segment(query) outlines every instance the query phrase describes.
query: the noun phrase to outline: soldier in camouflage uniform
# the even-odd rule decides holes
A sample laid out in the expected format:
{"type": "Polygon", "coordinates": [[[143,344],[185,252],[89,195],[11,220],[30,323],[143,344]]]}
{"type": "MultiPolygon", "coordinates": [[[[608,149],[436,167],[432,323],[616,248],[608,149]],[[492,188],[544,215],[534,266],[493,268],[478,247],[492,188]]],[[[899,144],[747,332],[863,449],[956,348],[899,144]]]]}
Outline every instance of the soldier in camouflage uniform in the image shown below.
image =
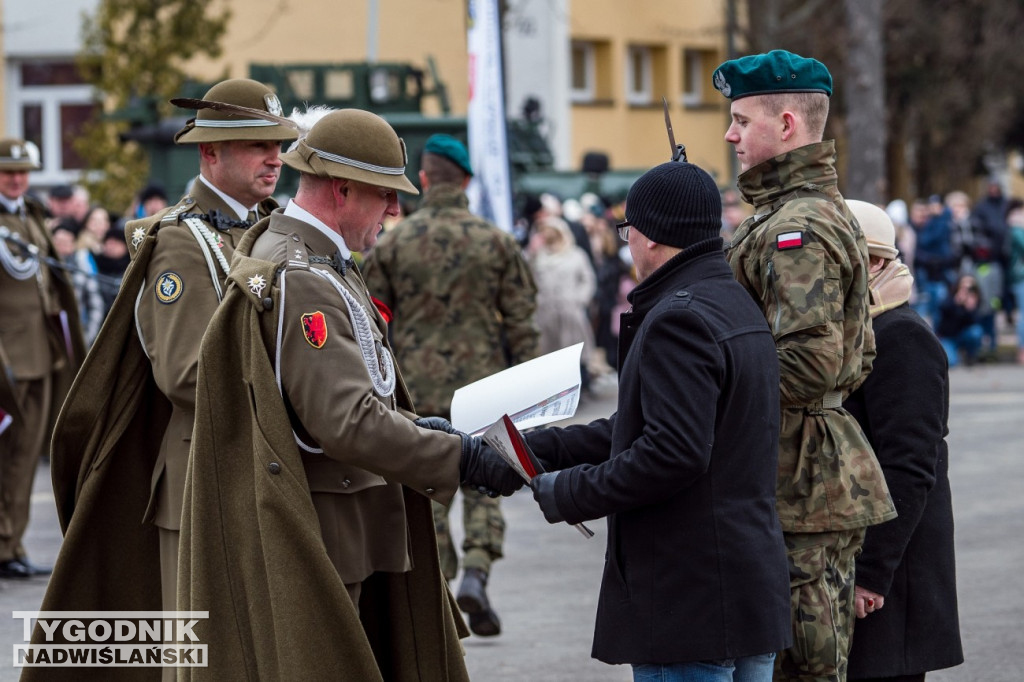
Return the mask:
{"type": "MultiPolygon", "coordinates": [[[[464,190],[473,175],[468,155],[462,143],[447,135],[434,135],[426,143],[419,178],[426,194],[421,208],[380,239],[363,266],[368,289],[394,311],[389,324],[392,342],[418,413],[450,418],[450,405],[455,389],[535,356],[539,336],[533,321],[536,287],[513,237],[468,211],[464,190]]],[[[464,575],[456,601],[469,616],[471,630],[482,637],[500,634],[500,620],[490,605],[485,589],[492,561],[501,557],[505,524],[498,501],[464,485],[463,494],[464,543],[464,575]]],[[[434,503],[434,516],[443,573],[450,581],[457,575],[458,561],[449,530],[447,508],[434,503]]]]}
{"type": "Polygon", "coordinates": [[[842,406],[843,401],[869,374],[875,350],[868,308],[866,241],[837,188],[834,141],[822,141],[832,78],[822,63],[778,50],[725,62],[713,74],[713,85],[731,100],[732,123],[724,139],[735,146],[741,169],[737,187],[756,213],[739,226],[726,253],[735,275],[762,307],[776,340],[781,372],[781,412],[777,506],[789,554],[794,644],[777,658],[775,679],[837,681],[846,679],[847,655],[854,622],[854,560],[862,545],[866,527],[895,518],[895,510],[876,457],[854,418],[842,406]]]}

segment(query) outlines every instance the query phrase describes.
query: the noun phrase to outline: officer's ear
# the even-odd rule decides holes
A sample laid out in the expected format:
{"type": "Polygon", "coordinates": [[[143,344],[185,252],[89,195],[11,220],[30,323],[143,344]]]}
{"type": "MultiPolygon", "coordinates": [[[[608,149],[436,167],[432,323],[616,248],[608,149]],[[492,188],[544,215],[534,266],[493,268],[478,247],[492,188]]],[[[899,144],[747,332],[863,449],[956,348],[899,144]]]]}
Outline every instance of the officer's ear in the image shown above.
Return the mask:
{"type": "Polygon", "coordinates": [[[332,194],[336,203],[340,206],[346,202],[350,189],[350,185],[347,179],[332,178],[331,180],[332,194]]]}

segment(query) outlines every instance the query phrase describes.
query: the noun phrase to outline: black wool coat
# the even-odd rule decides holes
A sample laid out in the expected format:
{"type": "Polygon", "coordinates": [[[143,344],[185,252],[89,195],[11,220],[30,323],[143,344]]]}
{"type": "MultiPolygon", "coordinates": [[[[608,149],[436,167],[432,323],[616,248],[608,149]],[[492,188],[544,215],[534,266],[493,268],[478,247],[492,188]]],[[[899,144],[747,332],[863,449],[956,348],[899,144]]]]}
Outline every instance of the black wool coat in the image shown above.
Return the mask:
{"type": "Polygon", "coordinates": [[[885,596],[884,608],[856,621],[849,661],[848,678],[857,679],[910,675],[957,665],[963,661],[958,619],[954,555],[954,528],[948,472],[947,426],[948,408],[948,372],[946,355],[930,327],[906,304],[873,318],[877,349],[873,370],[864,383],[844,404],[860,423],[879,460],[899,515],[896,519],[868,529],[863,550],[856,563],[856,584],[885,596]]]}
{"type": "Polygon", "coordinates": [[[551,470],[562,469],[554,486],[560,512],[572,523],[607,516],[608,542],[592,655],[608,663],[674,663],[739,657],[777,651],[790,645],[789,583],[786,556],[775,506],[779,413],[779,373],[775,345],[763,315],[745,290],[734,280],[717,238],[691,247],[657,269],[629,295],[634,309],[621,317],[618,408],[614,416],[585,425],[544,429],[528,436],[530,447],[551,470]]]}

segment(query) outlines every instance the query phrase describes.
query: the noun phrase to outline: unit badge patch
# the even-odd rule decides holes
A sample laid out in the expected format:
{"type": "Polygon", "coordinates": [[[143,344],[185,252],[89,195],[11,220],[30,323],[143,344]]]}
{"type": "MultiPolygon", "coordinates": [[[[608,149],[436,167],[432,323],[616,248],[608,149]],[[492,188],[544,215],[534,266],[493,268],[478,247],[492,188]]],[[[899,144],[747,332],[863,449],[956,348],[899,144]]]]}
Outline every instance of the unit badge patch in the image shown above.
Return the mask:
{"type": "Polygon", "coordinates": [[[796,248],[801,248],[803,244],[803,231],[798,231],[779,234],[777,237],[777,250],[784,250],[796,248]]]}
{"type": "Polygon", "coordinates": [[[302,328],[304,335],[308,343],[315,348],[319,349],[323,347],[326,341],[328,333],[324,314],[319,311],[301,315],[302,328]]]}
{"type": "Polygon", "coordinates": [[[164,304],[169,304],[173,303],[179,299],[183,291],[184,286],[181,278],[178,274],[169,271],[161,274],[157,279],[155,286],[155,291],[158,301],[164,304]]]}

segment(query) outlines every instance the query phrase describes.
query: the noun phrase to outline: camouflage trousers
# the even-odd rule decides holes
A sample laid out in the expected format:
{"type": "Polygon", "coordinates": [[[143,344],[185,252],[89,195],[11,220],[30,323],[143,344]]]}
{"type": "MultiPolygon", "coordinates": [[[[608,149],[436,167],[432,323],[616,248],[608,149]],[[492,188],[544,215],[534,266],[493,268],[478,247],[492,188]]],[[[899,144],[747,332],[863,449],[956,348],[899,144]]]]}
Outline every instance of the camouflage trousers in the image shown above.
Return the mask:
{"type": "MultiPolygon", "coordinates": [[[[477,568],[489,575],[492,561],[502,557],[505,523],[500,507],[500,498],[492,498],[464,485],[461,489],[462,496],[464,539],[462,544],[464,568],[477,568]]],[[[458,558],[449,527],[449,508],[434,502],[432,508],[442,573],[449,581],[454,579],[458,571],[458,558]]]]}
{"type": "Polygon", "coordinates": [[[865,534],[864,529],[817,533],[784,533],[789,564],[794,645],[780,653],[776,660],[774,680],[809,682],[845,682],[849,650],[855,621],[854,577],[856,556],[861,552],[865,534]]]}

